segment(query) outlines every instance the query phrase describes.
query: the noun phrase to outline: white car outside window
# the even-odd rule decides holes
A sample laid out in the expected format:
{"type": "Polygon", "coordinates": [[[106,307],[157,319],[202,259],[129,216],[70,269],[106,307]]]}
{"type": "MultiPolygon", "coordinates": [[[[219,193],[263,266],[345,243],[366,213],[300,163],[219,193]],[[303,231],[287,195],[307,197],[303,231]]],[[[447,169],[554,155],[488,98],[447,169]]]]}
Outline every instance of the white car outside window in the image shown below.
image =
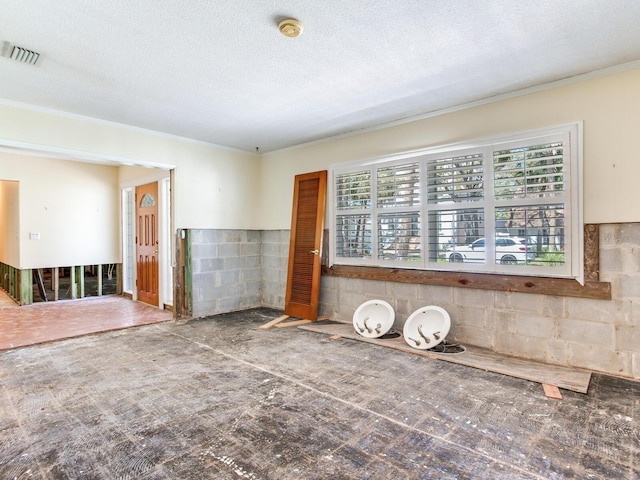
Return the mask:
{"type": "MultiPolygon", "coordinates": [[[[535,258],[534,246],[528,244],[526,238],[514,237],[497,237],[495,240],[495,253],[496,263],[501,264],[510,264],[525,263],[535,258]]],[[[481,263],[485,263],[485,239],[481,238],[468,245],[464,246],[457,246],[453,245],[447,248],[447,258],[449,262],[460,262],[481,263]]]]}

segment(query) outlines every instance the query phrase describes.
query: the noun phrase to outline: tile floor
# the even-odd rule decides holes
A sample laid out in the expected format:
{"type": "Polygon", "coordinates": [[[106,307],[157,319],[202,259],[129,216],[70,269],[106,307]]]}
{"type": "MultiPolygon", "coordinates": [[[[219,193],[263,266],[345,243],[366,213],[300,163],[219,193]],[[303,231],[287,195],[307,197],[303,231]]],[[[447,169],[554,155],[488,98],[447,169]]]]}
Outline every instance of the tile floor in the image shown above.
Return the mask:
{"type": "Polygon", "coordinates": [[[4,291],[0,290],[0,350],[8,349],[101,332],[171,320],[172,312],[159,309],[118,296],[94,297],[70,301],[61,301],[18,306],[4,291]]]}
{"type": "Polygon", "coordinates": [[[261,330],[257,327],[282,314],[276,310],[257,309],[187,322],[166,322],[0,352],[0,478],[65,479],[236,479],[310,480],[517,479],[640,479],[640,383],[602,375],[594,375],[587,395],[566,391],[562,401],[546,398],[539,384],[455,364],[434,360],[370,344],[292,328],[261,330]]]}

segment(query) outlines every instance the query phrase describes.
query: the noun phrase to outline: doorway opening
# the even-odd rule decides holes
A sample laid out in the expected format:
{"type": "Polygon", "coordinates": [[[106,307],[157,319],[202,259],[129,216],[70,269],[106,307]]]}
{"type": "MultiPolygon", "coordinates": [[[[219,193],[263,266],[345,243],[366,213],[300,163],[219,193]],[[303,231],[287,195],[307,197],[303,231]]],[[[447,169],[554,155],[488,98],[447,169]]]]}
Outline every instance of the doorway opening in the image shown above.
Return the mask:
{"type": "Polygon", "coordinates": [[[146,179],[121,187],[122,199],[123,288],[123,294],[127,297],[163,309],[173,310],[173,293],[171,227],[171,174],[167,171],[163,177],[152,181],[146,179]]]}

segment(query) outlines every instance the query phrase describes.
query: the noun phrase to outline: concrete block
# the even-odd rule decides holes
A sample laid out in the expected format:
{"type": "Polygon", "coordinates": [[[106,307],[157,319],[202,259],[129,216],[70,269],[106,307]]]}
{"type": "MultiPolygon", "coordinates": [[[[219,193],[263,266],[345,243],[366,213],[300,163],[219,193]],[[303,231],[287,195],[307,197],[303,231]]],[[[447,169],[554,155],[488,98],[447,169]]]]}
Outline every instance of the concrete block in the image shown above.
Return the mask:
{"type": "Polygon", "coordinates": [[[223,263],[223,259],[217,258],[204,258],[194,263],[194,267],[193,273],[202,273],[213,272],[221,270],[224,268],[223,263]]]}
{"type": "Polygon", "coordinates": [[[615,350],[620,351],[624,351],[624,350],[636,353],[640,353],[640,325],[636,326],[622,325],[620,326],[616,326],[616,337],[615,350]]]}
{"type": "Polygon", "coordinates": [[[515,325],[516,321],[516,313],[512,311],[495,310],[489,313],[493,318],[493,329],[495,333],[505,332],[509,332],[513,333],[516,329],[515,325]]]}
{"type": "Polygon", "coordinates": [[[259,255],[249,255],[247,256],[243,256],[242,259],[243,260],[242,264],[243,268],[255,269],[254,268],[260,269],[262,265],[262,257],[259,255]]]}
{"type": "Polygon", "coordinates": [[[586,345],[568,342],[567,344],[569,351],[569,364],[597,371],[626,376],[632,376],[632,356],[630,352],[616,352],[612,349],[607,349],[594,345],[586,345]]]}
{"type": "Polygon", "coordinates": [[[201,230],[201,235],[202,243],[219,243],[223,241],[224,235],[224,230],[210,229],[201,230]]]}
{"type": "Polygon", "coordinates": [[[601,273],[606,272],[622,272],[623,268],[622,259],[619,248],[601,248],[599,254],[599,269],[601,273]]]}
{"type": "Polygon", "coordinates": [[[208,272],[204,273],[192,274],[192,289],[214,286],[219,284],[219,278],[217,272],[208,272]]]}
{"type": "Polygon", "coordinates": [[[220,283],[223,285],[238,285],[240,278],[240,272],[237,270],[224,270],[219,272],[220,278],[220,283]]]}
{"type": "Polygon", "coordinates": [[[633,298],[640,299],[640,274],[629,274],[621,277],[620,276],[620,280],[618,296],[620,298],[633,298]]]}
{"type": "Polygon", "coordinates": [[[568,346],[567,342],[553,339],[548,339],[546,343],[547,343],[547,360],[548,362],[560,365],[568,365],[568,346]]]}
{"type": "Polygon", "coordinates": [[[363,280],[363,287],[368,295],[372,298],[379,298],[388,301],[385,297],[387,290],[385,282],[381,281],[369,280],[363,280]]]}
{"type": "Polygon", "coordinates": [[[541,301],[542,299],[542,309],[541,314],[545,316],[557,318],[562,318],[566,317],[566,297],[559,297],[548,295],[543,295],[541,301]]]}
{"type": "Polygon", "coordinates": [[[450,315],[452,324],[453,324],[480,329],[485,329],[487,325],[487,321],[486,317],[487,313],[486,309],[480,307],[453,305],[446,308],[441,306],[441,308],[445,308],[450,315]]]}
{"type": "Polygon", "coordinates": [[[600,225],[600,245],[605,246],[618,245],[623,244],[640,245],[640,223],[625,223],[621,224],[616,224],[600,225]]]}
{"type": "Polygon", "coordinates": [[[196,318],[213,315],[219,313],[217,310],[217,300],[211,300],[213,301],[194,303],[193,308],[193,316],[196,318]]]}
{"type": "Polygon", "coordinates": [[[614,345],[614,325],[599,323],[585,320],[573,319],[562,319],[558,322],[557,331],[557,339],[578,344],[585,346],[597,346],[605,348],[613,349],[614,345]]]}
{"type": "Polygon", "coordinates": [[[261,249],[261,254],[264,256],[272,256],[276,257],[280,256],[280,246],[279,244],[271,243],[265,243],[267,244],[262,244],[261,249]]]}
{"type": "Polygon", "coordinates": [[[237,243],[224,243],[218,245],[218,256],[223,258],[234,257],[240,257],[240,245],[237,243]]]}
{"type": "Polygon", "coordinates": [[[640,380],[640,353],[632,353],[632,377],[638,380],[640,380]]]}
{"type": "Polygon", "coordinates": [[[483,307],[488,308],[493,308],[494,304],[494,292],[489,290],[474,289],[468,288],[456,288],[454,291],[454,303],[465,306],[483,307]]]}
{"type": "Polygon", "coordinates": [[[237,270],[243,267],[243,257],[228,257],[226,258],[222,258],[219,260],[223,260],[223,271],[233,270],[237,270]]]}
{"type": "Polygon", "coordinates": [[[624,312],[624,302],[613,300],[603,300],[566,297],[566,303],[567,317],[577,319],[582,319],[600,323],[616,323],[624,312]]]}
{"type": "Polygon", "coordinates": [[[448,341],[460,343],[464,345],[471,345],[484,348],[493,348],[493,333],[485,329],[476,328],[459,324],[452,324],[449,335],[447,337],[448,341]]]}
{"type": "Polygon", "coordinates": [[[276,242],[279,238],[279,231],[277,230],[264,230],[262,231],[261,232],[261,236],[262,242],[263,244],[276,242]]]}
{"type": "Polygon", "coordinates": [[[453,303],[453,296],[454,288],[452,287],[437,286],[431,285],[418,285],[417,287],[418,291],[417,296],[419,302],[423,305],[432,305],[449,304],[453,303]]]}
{"type": "Polygon", "coordinates": [[[247,230],[246,233],[246,241],[250,243],[261,244],[262,242],[263,235],[263,231],[261,230],[247,230]]]}
{"type": "Polygon", "coordinates": [[[218,311],[222,313],[240,310],[242,307],[242,303],[240,297],[228,297],[226,298],[218,299],[218,303],[217,307],[218,311]]]}
{"type": "Polygon", "coordinates": [[[417,299],[417,294],[418,292],[417,285],[415,284],[392,282],[385,282],[385,291],[388,298],[392,298],[396,299],[400,298],[407,299],[417,299]]]}
{"type": "Polygon", "coordinates": [[[257,296],[259,297],[261,292],[261,283],[258,279],[253,281],[248,281],[244,282],[246,295],[254,297],[257,296]]]}
{"type": "Polygon", "coordinates": [[[536,360],[541,361],[546,361],[547,351],[547,343],[546,339],[524,336],[509,332],[502,332],[495,335],[495,340],[494,347],[495,351],[509,355],[536,360]]]}
{"type": "Polygon", "coordinates": [[[241,242],[246,241],[246,235],[244,230],[224,230],[223,243],[237,243],[241,242]]]}
{"type": "Polygon", "coordinates": [[[625,245],[620,248],[620,254],[622,267],[620,271],[624,273],[629,273],[631,274],[640,272],[640,245],[636,244],[632,245],[625,245]]]}
{"type": "Polygon", "coordinates": [[[240,282],[257,281],[261,281],[262,275],[261,269],[257,268],[251,268],[245,269],[240,270],[240,282]]]}
{"type": "Polygon", "coordinates": [[[541,313],[543,302],[543,295],[514,292],[509,292],[495,291],[495,308],[500,309],[509,309],[517,311],[524,311],[528,312],[541,313]]]}
{"type": "Polygon", "coordinates": [[[200,245],[192,245],[191,252],[192,261],[203,258],[214,258],[218,257],[218,245],[214,244],[202,244],[200,245]]]}
{"type": "Polygon", "coordinates": [[[261,253],[261,245],[258,243],[242,243],[240,246],[240,256],[259,256],[261,253]]]}
{"type": "Polygon", "coordinates": [[[280,262],[278,257],[270,256],[265,256],[263,257],[262,258],[262,264],[264,269],[266,270],[271,269],[275,271],[277,270],[281,270],[280,266],[280,262]]]}
{"type": "Polygon", "coordinates": [[[555,322],[553,318],[546,317],[538,315],[526,313],[518,313],[515,317],[513,324],[514,329],[513,333],[528,337],[543,338],[551,338],[555,336],[555,322]]]}

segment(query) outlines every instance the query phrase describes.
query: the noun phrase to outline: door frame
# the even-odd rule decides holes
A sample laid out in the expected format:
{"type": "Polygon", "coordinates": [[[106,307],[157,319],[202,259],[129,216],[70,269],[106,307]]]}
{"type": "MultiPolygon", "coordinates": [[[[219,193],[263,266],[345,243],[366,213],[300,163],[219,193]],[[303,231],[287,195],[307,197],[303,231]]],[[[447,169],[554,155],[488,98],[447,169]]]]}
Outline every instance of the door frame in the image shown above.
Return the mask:
{"type": "MultiPolygon", "coordinates": [[[[174,220],[173,203],[173,170],[159,170],[152,174],[126,182],[120,182],[120,188],[122,201],[120,210],[123,277],[127,275],[128,262],[127,257],[127,224],[128,216],[131,216],[132,233],[135,239],[137,224],[135,220],[136,211],[135,204],[129,212],[125,202],[124,192],[130,188],[135,192],[136,187],[147,184],[157,182],[158,186],[158,237],[159,241],[158,250],[159,293],[158,308],[163,309],[167,307],[173,307],[173,279],[174,249],[172,235],[174,220]]],[[[138,301],[136,284],[137,276],[135,257],[131,265],[133,272],[131,280],[132,283],[127,290],[123,280],[123,291],[135,301],[138,301]]]]}

